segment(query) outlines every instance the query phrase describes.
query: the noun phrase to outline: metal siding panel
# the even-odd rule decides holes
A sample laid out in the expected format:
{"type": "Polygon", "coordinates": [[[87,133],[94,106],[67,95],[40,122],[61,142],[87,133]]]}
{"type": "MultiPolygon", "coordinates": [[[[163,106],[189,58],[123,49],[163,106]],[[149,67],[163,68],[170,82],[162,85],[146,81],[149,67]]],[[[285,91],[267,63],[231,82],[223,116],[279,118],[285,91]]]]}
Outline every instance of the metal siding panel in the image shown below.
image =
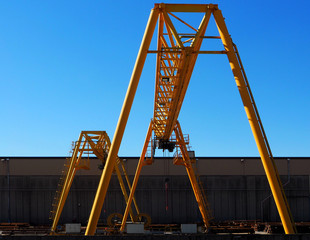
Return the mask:
{"type": "Polygon", "coordinates": [[[244,219],[250,220],[254,220],[259,219],[259,216],[256,215],[256,208],[255,203],[257,203],[256,197],[256,193],[255,176],[248,176],[245,178],[246,184],[246,200],[245,204],[246,212],[246,218],[244,219]]]}
{"type": "MultiPolygon", "coordinates": [[[[201,176],[207,190],[208,198],[215,220],[250,219],[261,219],[261,201],[270,195],[269,187],[265,176],[201,176]]],[[[151,215],[153,223],[188,223],[200,220],[200,214],[187,176],[175,176],[169,176],[169,208],[167,213],[165,209],[166,203],[164,185],[166,176],[142,176],[138,184],[137,199],[141,211],[151,215]]],[[[48,217],[57,182],[58,176],[13,176],[11,183],[12,190],[11,201],[11,211],[12,221],[27,222],[34,224],[40,224],[49,223],[48,217]]],[[[78,176],[74,191],[70,193],[59,223],[75,221],[87,223],[98,182],[98,176],[78,176]],[[80,202],[81,206],[77,207],[80,202]]],[[[290,183],[285,186],[288,196],[289,203],[296,221],[309,221],[309,176],[291,176],[290,183]]],[[[107,211],[101,215],[104,220],[114,210],[122,213],[125,206],[123,198],[117,179],[115,179],[109,192],[103,208],[107,211]]],[[[7,201],[6,178],[1,176],[0,181],[1,190],[0,199],[1,214],[0,219],[3,223],[7,221],[7,210],[7,201]]],[[[264,221],[280,221],[272,196],[264,204],[264,221]]],[[[285,175],[282,179],[285,183],[287,179],[285,175]]]]}
{"type": "Polygon", "coordinates": [[[176,187],[174,188],[173,186],[173,191],[171,193],[171,197],[172,201],[171,201],[172,203],[170,207],[172,214],[172,223],[176,223],[181,220],[181,213],[180,215],[181,209],[181,198],[180,189],[176,187]]]}

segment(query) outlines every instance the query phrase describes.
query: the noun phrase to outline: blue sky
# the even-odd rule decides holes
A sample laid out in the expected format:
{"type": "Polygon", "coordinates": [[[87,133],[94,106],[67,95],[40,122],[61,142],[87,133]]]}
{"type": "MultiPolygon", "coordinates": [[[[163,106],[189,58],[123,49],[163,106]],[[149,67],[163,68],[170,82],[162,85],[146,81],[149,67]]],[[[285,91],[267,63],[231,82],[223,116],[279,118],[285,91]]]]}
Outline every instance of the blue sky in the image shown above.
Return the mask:
{"type": "MultiPolygon", "coordinates": [[[[150,11],[156,1],[15,1],[0,2],[0,56],[1,116],[0,120],[1,132],[0,156],[67,156],[72,142],[77,139],[81,130],[105,130],[112,138],[150,11]]],[[[309,16],[310,3],[306,1],[257,1],[216,1],[224,16],[230,33],[239,50],[258,108],[274,156],[310,156],[310,97],[309,68],[310,45],[309,16]]],[[[226,56],[209,56],[199,56],[179,118],[184,133],[188,133],[197,156],[259,156],[226,56]]],[[[154,75],[154,56],[150,55],[147,59],[119,153],[122,156],[136,156],[140,155],[148,125],[153,113],[154,75]]],[[[167,3],[188,3],[188,1],[181,1],[167,1],[167,3]]],[[[205,1],[190,1],[194,3],[209,3],[205,1]]]]}

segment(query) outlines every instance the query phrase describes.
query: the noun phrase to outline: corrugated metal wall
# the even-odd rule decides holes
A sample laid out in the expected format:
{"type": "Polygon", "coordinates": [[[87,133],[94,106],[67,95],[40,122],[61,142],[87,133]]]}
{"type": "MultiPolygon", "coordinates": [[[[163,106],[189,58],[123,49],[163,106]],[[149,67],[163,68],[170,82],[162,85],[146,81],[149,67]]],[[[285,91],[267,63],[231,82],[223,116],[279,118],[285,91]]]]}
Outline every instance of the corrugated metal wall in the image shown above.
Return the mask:
{"type": "MultiPolygon", "coordinates": [[[[270,195],[269,187],[265,176],[200,176],[207,190],[207,194],[213,217],[215,221],[232,220],[251,220],[260,219],[266,221],[280,221],[278,216],[273,199],[270,195]]],[[[190,223],[202,221],[188,178],[184,176],[141,176],[136,193],[136,197],[141,211],[150,214],[153,223],[190,223]],[[165,182],[169,184],[166,192],[165,188],[165,182]]],[[[12,222],[28,222],[32,224],[49,224],[49,213],[58,181],[59,176],[10,176],[10,213],[12,222]]],[[[61,218],[59,223],[80,222],[86,225],[99,180],[99,176],[76,176],[61,218]]],[[[305,176],[291,176],[289,180],[285,175],[282,179],[295,221],[310,221],[309,175],[305,176]]],[[[102,210],[101,221],[105,222],[108,215],[114,212],[123,213],[125,206],[124,199],[117,180],[114,176],[111,182],[106,200],[102,210]]],[[[8,222],[8,184],[6,176],[0,176],[0,222],[8,222]]]]}

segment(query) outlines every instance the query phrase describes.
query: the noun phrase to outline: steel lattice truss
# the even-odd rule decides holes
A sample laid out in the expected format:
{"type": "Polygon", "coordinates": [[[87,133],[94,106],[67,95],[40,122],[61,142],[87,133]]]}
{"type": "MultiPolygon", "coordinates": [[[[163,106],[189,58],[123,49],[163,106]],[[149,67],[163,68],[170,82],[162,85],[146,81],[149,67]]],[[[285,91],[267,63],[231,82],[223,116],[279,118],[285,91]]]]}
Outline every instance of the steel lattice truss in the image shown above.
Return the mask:
{"type": "Polygon", "coordinates": [[[156,79],[154,109],[154,116],[153,114],[154,125],[153,129],[157,139],[162,139],[166,140],[170,137],[177,120],[191,75],[202,42],[210,16],[210,14],[207,14],[203,17],[198,30],[185,21],[171,12],[170,12],[165,9],[164,9],[159,13],[158,36],[157,51],[149,51],[157,54],[156,79]],[[176,25],[180,25],[186,32],[179,33],[176,29],[176,25]],[[177,24],[172,23],[177,21],[177,24]]]}

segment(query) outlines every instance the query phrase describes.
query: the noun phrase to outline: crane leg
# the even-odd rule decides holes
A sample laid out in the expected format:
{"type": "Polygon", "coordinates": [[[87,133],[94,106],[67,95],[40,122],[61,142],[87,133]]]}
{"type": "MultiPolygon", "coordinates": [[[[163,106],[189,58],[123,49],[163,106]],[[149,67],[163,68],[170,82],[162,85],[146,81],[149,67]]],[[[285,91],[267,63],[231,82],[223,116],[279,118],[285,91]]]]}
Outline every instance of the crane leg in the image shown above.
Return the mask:
{"type": "Polygon", "coordinates": [[[124,231],[126,222],[128,215],[128,214],[136,188],[141,171],[146,153],[147,151],[148,144],[151,138],[152,134],[152,129],[153,125],[152,120],[149,126],[147,134],[143,148],[138,164],[134,178],[131,189],[130,194],[128,199],[126,208],[124,213],[122,222],[121,226],[120,231],[124,231]]]}
{"type": "MultiPolygon", "coordinates": [[[[67,174],[66,172],[66,176],[65,181],[62,187],[61,193],[57,206],[54,218],[53,219],[53,223],[51,229],[51,234],[54,234],[64,206],[70,189],[75,175],[76,173],[76,166],[80,160],[81,159],[81,155],[79,156],[78,148],[79,149],[81,142],[82,141],[78,141],[78,145],[75,148],[73,155],[70,160],[70,165],[67,167],[69,168],[67,174]]],[[[79,140],[83,139],[82,138],[82,135],[80,135],[79,140]]],[[[85,147],[85,143],[84,142],[83,147],[85,147]]]]}
{"type": "Polygon", "coordinates": [[[277,171],[267,139],[253,98],[242,64],[237,51],[232,41],[225,24],[221,11],[217,9],[214,12],[214,16],[224,47],[227,52],[227,56],[241,97],[242,99],[246,114],[248,118],[258,149],[274,199],[283,225],[286,234],[292,234],[297,233],[295,225],[282,185],[280,178],[277,171]]]}
{"type": "Polygon", "coordinates": [[[135,65],[128,88],[119,119],[114,135],[112,143],[108,156],[105,167],[102,174],[97,191],[93,205],[86,230],[85,235],[94,235],[96,230],[97,225],[106,194],[113,170],[121,142],[125,129],[135,94],[146,58],[148,49],[151,42],[154,31],[158,17],[158,9],[152,9],[149,19],[135,65]]]}
{"type": "MultiPolygon", "coordinates": [[[[125,169],[125,167],[122,161],[121,163],[122,168],[127,184],[127,185],[130,191],[131,189],[131,184],[128,177],[127,173],[125,169]]],[[[137,215],[141,214],[140,213],[140,211],[138,205],[134,196],[133,195],[133,200],[137,215]]],[[[128,201],[127,199],[126,202],[128,201]]]]}
{"type": "Polygon", "coordinates": [[[197,180],[196,175],[192,166],[191,160],[188,153],[181,128],[179,123],[178,121],[174,130],[176,136],[177,144],[179,145],[182,155],[184,163],[194,194],[200,211],[203,219],[204,224],[207,230],[209,227],[209,219],[207,206],[206,199],[205,200],[202,193],[197,180]]]}
{"type": "Polygon", "coordinates": [[[76,169],[74,169],[68,174],[68,178],[66,181],[64,185],[60,199],[58,204],[57,209],[53,222],[51,229],[51,234],[54,234],[56,230],[57,225],[59,220],[64,206],[70,189],[76,172],[76,169]]]}
{"type": "MultiPolygon", "coordinates": [[[[117,164],[115,166],[115,171],[121,188],[126,204],[128,201],[128,196],[125,186],[122,176],[117,164]]],[[[130,206],[129,211],[130,217],[133,222],[134,220],[134,216],[132,208],[130,206]]]]}

